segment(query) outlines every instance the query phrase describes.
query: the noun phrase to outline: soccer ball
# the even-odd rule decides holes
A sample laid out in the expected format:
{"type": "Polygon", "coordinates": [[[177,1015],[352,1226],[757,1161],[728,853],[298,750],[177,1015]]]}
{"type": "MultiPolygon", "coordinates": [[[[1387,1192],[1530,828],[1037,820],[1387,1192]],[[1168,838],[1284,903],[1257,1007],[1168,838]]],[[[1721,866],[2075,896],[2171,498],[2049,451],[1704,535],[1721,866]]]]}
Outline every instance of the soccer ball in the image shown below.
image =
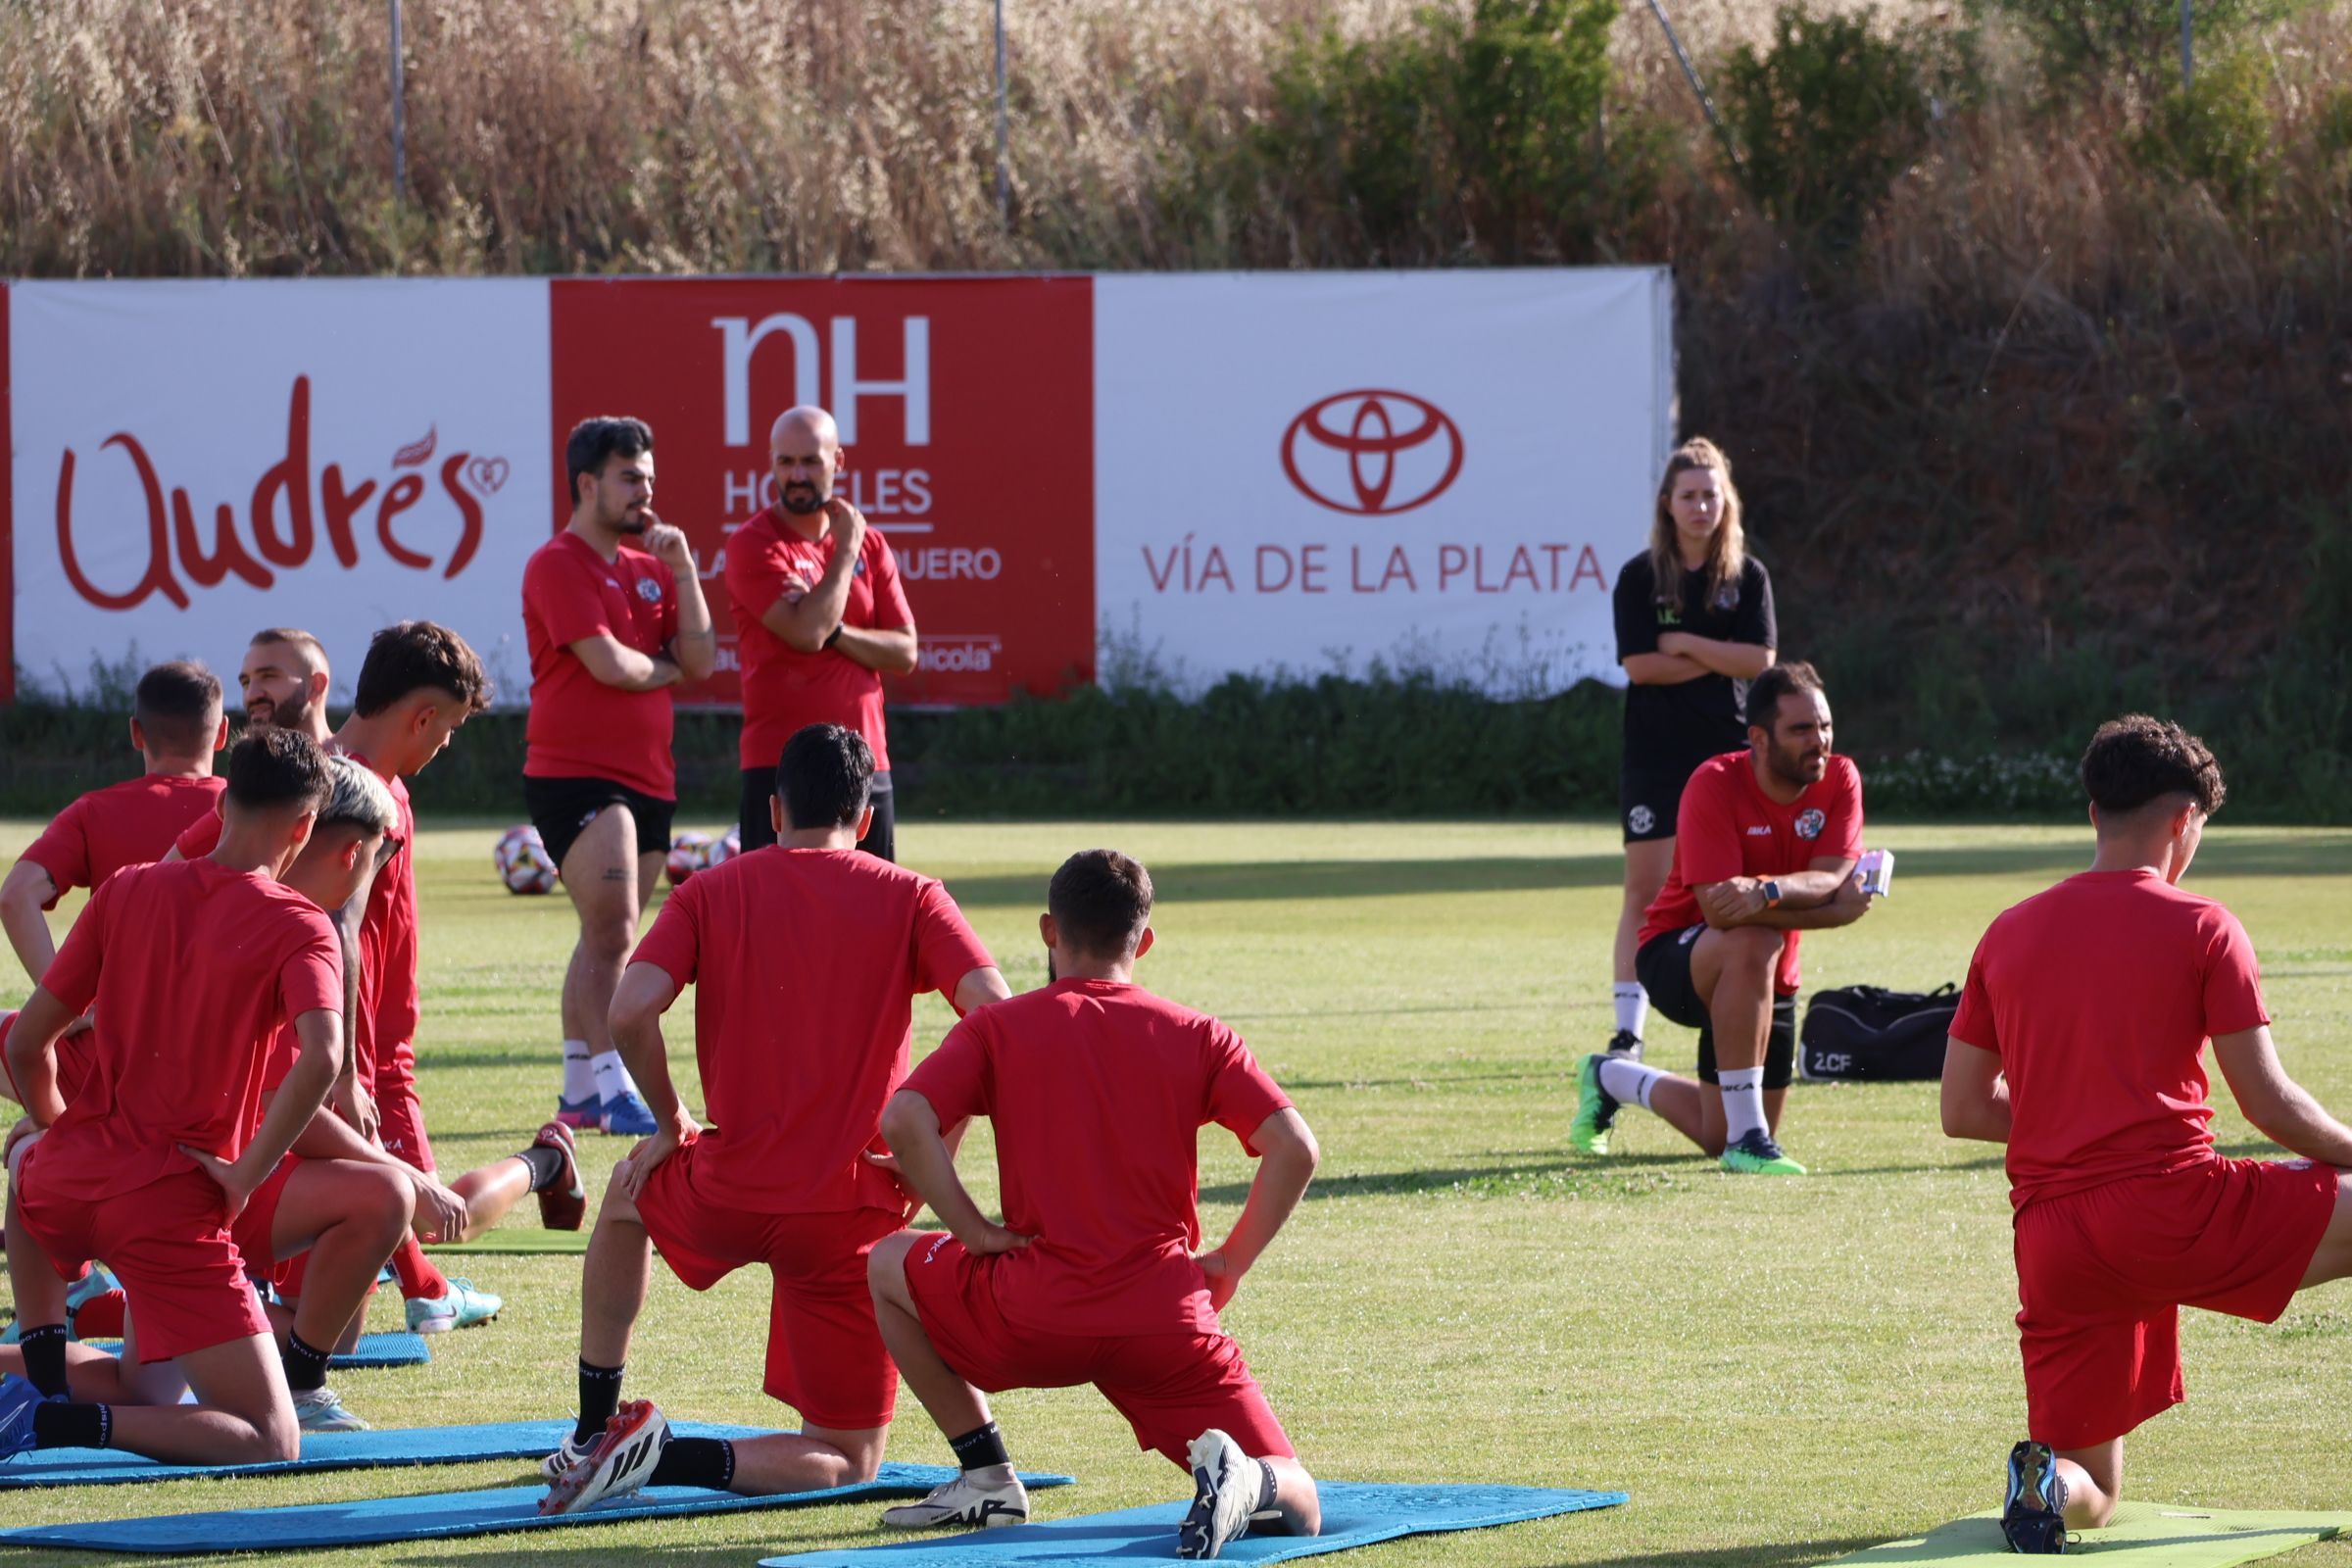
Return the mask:
{"type": "Polygon", "coordinates": [[[494,849],[494,863],[501,880],[511,893],[518,895],[542,895],[553,891],[559,881],[559,870],[536,828],[527,824],[509,829],[501,836],[494,849]]]}
{"type": "Polygon", "coordinates": [[[740,825],[730,827],[722,838],[710,847],[708,859],[708,867],[713,867],[743,853],[740,825]]]}
{"type": "Polygon", "coordinates": [[[698,871],[708,868],[712,862],[713,845],[710,835],[694,830],[684,830],[675,835],[665,860],[667,880],[672,888],[681,886],[698,871]]]}

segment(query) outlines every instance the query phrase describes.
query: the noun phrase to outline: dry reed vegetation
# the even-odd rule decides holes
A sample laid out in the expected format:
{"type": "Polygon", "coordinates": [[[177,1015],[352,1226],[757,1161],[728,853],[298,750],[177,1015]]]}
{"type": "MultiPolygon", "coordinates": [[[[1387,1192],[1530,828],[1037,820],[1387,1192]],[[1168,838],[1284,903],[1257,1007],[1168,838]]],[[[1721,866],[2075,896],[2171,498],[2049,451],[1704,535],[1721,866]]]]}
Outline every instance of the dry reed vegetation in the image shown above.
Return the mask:
{"type": "MultiPolygon", "coordinates": [[[[1012,222],[998,222],[987,0],[409,0],[407,201],[391,187],[384,7],[308,0],[14,0],[0,25],[0,273],[22,275],[1411,266],[1665,260],[1678,270],[1685,421],[1727,442],[1792,617],[1889,744],[2049,744],[2114,702],[2214,700],[2242,722],[2352,735],[2352,557],[2344,507],[2352,486],[2352,0],[2203,0],[2204,10],[2281,4],[2294,16],[2208,45],[2198,98],[2171,97],[2163,62],[2054,77],[2000,13],[2027,0],[1890,0],[1872,16],[1933,101],[1884,189],[1857,191],[1855,236],[1836,246],[1795,230],[1712,139],[1643,3],[1562,0],[1010,0],[1012,222]],[[1482,25],[1534,15],[1557,42],[1599,19],[1601,51],[1545,78],[1463,66],[1482,25]],[[1862,584],[1887,611],[1853,616],[1862,584]]],[[[1765,0],[1673,0],[1670,8],[1722,97],[1737,47],[1771,48],[1776,17],[1765,0]]],[[[2331,812],[2352,797],[2352,755],[2337,745],[2298,789],[2331,812]]],[[[1835,100],[1837,70],[1779,77],[1835,100]]],[[[1856,0],[1809,0],[1815,17],[1862,11],[1856,0]]],[[[1826,132],[1793,155],[1833,157],[1826,132]]]]}

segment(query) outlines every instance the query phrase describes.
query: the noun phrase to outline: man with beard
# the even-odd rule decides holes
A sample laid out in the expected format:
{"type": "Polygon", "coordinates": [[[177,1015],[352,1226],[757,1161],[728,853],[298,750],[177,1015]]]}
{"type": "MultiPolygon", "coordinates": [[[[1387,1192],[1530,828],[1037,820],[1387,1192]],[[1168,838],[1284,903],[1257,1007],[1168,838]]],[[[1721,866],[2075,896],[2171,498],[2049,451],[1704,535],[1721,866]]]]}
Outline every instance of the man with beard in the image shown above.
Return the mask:
{"type": "Polygon", "coordinates": [[[832,493],[844,466],[835,420],[821,408],[788,409],[771,427],[770,448],[777,501],[731,532],[726,553],[726,579],[738,638],[744,711],[740,830],[744,850],[775,843],[768,804],[775,792],[775,760],[787,740],[809,724],[838,723],[858,732],[873,754],[872,823],[858,847],[886,859],[895,859],[895,800],[886,742],[881,674],[908,674],[918,663],[917,634],[891,546],[849,502],[832,493]]]}
{"type": "Polygon", "coordinates": [[[325,706],[330,680],[329,663],[323,647],[312,634],[297,628],[278,627],[261,630],[252,637],[237,679],[249,726],[271,726],[301,730],[324,747],[330,738],[325,706]]]}
{"type": "Polygon", "coordinates": [[[173,661],[146,670],[136,686],[128,738],[146,761],[142,776],[83,794],[58,814],[0,882],[0,924],[31,982],[39,984],[58,951],[44,916],[71,888],[99,886],[123,865],[161,859],[186,825],[213,812],[224,783],[214,771],[214,757],[228,741],[220,681],[200,664],[173,661]]]}
{"type": "Polygon", "coordinates": [[[715,641],[692,551],[683,532],[653,514],[653,431],[634,417],[593,417],[574,426],[565,446],[571,519],[526,565],[521,596],[533,678],[523,785],[528,809],[578,913],[581,928],[562,992],[564,1072],[558,1121],[634,1138],[660,1131],[613,1047],[606,1014],[668,850],[675,800],[672,686],[708,677],[715,662],[715,641]]]}
{"type": "Polygon", "coordinates": [[[1693,772],[1681,801],[1673,867],[1639,935],[1637,965],[1642,985],[1662,1015],[1699,1032],[1696,1083],[1621,1056],[1588,1055],[1580,1071],[1580,1100],[1569,1142],[1584,1153],[1606,1154],[1614,1115],[1627,1103],[1653,1110],[1734,1173],[1802,1175],[1805,1167],[1784,1154],[1774,1136],[1793,1064],[1799,931],[1848,925],[1868,911],[1870,901],[1856,876],[1863,823],[1861,780],[1850,759],[1834,754],[1832,715],[1819,676],[1809,663],[1770,665],[1751,685],[1745,703],[1749,749],[1713,758],[1693,772]]]}

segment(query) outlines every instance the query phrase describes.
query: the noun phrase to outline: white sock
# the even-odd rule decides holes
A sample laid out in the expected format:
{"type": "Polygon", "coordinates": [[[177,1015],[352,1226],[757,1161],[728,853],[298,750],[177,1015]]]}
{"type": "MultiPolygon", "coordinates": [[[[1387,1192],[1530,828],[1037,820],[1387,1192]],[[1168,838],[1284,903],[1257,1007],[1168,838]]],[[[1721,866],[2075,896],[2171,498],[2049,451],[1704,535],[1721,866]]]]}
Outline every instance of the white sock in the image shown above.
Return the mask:
{"type": "Polygon", "coordinates": [[[597,1094],[597,1083],[587,1043],[582,1040],[565,1040],[563,1044],[563,1084],[561,1095],[564,1101],[576,1103],[597,1094]]]}
{"type": "Polygon", "coordinates": [[[609,1102],[616,1101],[625,1095],[635,1094],[636,1088],[616,1049],[595,1054],[592,1060],[595,1089],[600,1098],[609,1102]]]}
{"type": "Polygon", "coordinates": [[[1598,1066],[1598,1077],[1601,1089],[1623,1104],[1634,1104],[1645,1109],[1651,1108],[1651,1098],[1656,1082],[1670,1076],[1664,1069],[1626,1059],[1604,1055],[1598,1066]]]}
{"type": "Polygon", "coordinates": [[[1613,999],[1616,1026],[1619,1031],[1629,1033],[1638,1039],[1642,1038],[1649,1003],[1645,992],[1639,982],[1620,982],[1613,985],[1613,999]]]}
{"type": "Polygon", "coordinates": [[[1719,1072],[1719,1086],[1722,1092],[1728,1145],[1737,1143],[1751,1130],[1762,1131],[1765,1126],[1761,1083],[1764,1069],[1760,1067],[1719,1072]]]}

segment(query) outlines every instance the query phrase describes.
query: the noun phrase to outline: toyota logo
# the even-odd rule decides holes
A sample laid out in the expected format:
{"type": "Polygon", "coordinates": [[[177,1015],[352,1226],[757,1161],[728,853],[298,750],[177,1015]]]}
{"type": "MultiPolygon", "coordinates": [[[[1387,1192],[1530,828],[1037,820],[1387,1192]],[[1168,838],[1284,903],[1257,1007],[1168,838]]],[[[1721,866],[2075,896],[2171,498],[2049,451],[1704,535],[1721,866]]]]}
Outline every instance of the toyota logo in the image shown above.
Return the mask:
{"type": "Polygon", "coordinates": [[[1324,507],[1354,515],[1387,515],[1424,506],[1449,487],[1461,468],[1465,446],[1453,420],[1429,401],[1400,391],[1365,389],[1339,393],[1313,404],[1292,420],[1282,440],[1284,471],[1300,492],[1324,507]]]}

